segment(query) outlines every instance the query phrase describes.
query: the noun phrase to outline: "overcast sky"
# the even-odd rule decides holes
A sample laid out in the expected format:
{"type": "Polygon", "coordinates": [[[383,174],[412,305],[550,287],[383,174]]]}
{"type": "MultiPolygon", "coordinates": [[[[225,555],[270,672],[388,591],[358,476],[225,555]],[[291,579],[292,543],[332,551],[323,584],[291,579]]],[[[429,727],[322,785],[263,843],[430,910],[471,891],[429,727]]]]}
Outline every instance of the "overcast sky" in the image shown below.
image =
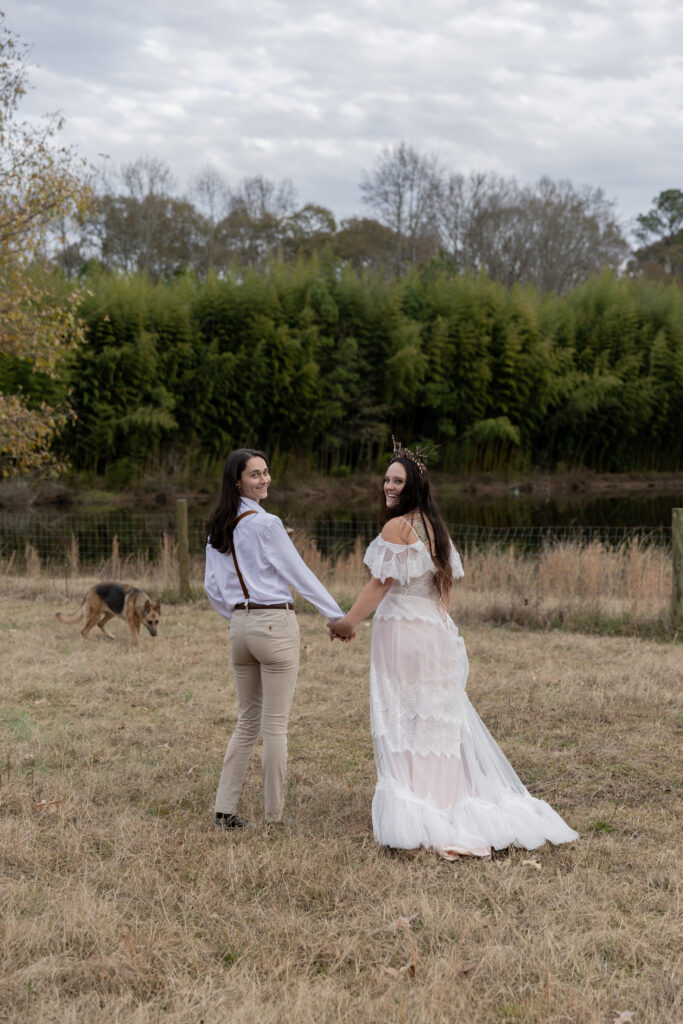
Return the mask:
{"type": "Polygon", "coordinates": [[[271,178],[292,178],[301,200],[327,205],[338,217],[362,210],[357,182],[383,148],[404,140],[423,151],[437,153],[453,171],[492,170],[528,182],[545,175],[603,187],[624,221],[645,210],[662,188],[683,187],[683,2],[679,0],[357,0],[184,0],[1,0],[6,25],[32,45],[31,90],[21,109],[29,116],[60,109],[68,119],[64,137],[96,164],[107,154],[114,166],[144,155],[162,158],[174,171],[180,192],[204,165],[213,164],[233,182],[258,171],[271,178]]]}

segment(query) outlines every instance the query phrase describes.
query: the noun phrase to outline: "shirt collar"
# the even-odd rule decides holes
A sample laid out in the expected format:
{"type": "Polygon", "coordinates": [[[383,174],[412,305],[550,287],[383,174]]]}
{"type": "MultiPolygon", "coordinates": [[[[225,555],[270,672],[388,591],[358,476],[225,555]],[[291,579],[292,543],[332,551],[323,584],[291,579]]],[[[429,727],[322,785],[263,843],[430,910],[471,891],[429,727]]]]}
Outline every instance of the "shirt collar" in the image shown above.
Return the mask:
{"type": "Polygon", "coordinates": [[[259,503],[251,499],[242,496],[241,499],[239,511],[240,513],[247,510],[252,510],[258,512],[264,511],[261,507],[259,503]]]}

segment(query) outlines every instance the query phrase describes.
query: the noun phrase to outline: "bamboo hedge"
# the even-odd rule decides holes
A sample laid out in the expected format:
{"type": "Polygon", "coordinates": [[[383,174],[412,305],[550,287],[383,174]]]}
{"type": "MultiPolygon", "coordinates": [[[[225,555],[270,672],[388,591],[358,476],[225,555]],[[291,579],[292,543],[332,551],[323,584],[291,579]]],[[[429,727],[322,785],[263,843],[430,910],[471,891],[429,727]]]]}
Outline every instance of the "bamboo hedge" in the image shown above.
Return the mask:
{"type": "MultiPolygon", "coordinates": [[[[683,295],[678,287],[602,274],[562,298],[525,288],[507,289],[483,275],[454,277],[436,264],[396,281],[357,272],[332,260],[318,259],[296,266],[274,263],[264,270],[235,271],[226,278],[184,276],[155,285],[143,277],[93,272],[83,281],[86,341],[65,363],[58,386],[77,414],[58,441],[77,469],[118,474],[121,484],[150,464],[190,454],[193,461],[220,460],[233,445],[254,445],[277,455],[302,454],[317,468],[341,472],[375,463],[385,452],[392,431],[402,440],[428,439],[441,445],[441,469],[484,469],[585,466],[600,471],[683,469],[683,295]]],[[[20,385],[40,401],[40,381],[6,359],[0,363],[0,390],[20,385]]]]}

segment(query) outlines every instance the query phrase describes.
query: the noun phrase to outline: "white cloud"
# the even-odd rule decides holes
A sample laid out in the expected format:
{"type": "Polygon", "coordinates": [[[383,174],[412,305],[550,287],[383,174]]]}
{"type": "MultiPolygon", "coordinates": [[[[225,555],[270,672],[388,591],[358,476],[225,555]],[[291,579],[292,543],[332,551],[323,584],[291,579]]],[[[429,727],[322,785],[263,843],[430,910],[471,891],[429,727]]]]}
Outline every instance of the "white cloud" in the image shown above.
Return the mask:
{"type": "Polygon", "coordinates": [[[180,6],[154,0],[5,0],[6,24],[33,45],[32,90],[23,106],[32,115],[60,107],[68,118],[64,137],[94,161],[105,150],[116,164],[147,154],[165,159],[182,183],[210,161],[235,180],[258,171],[274,178],[291,177],[303,201],[321,202],[340,216],[361,209],[357,181],[383,147],[405,139],[423,150],[436,151],[453,170],[492,169],[530,181],[544,174],[602,186],[627,218],[648,207],[652,197],[665,187],[682,187],[683,137],[678,97],[683,93],[683,10],[677,0],[650,0],[646,8],[632,0],[575,0],[570,6],[555,0],[425,0],[420,5],[394,0],[349,0],[344,6],[313,0],[198,1],[180,6]]]}

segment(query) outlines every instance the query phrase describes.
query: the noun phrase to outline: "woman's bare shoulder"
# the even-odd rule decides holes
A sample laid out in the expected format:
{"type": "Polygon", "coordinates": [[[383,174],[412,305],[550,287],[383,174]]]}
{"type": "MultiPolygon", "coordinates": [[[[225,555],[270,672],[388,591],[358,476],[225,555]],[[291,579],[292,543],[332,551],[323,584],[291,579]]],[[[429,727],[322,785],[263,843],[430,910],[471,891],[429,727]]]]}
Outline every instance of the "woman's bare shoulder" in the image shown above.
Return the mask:
{"type": "Polygon", "coordinates": [[[400,517],[396,517],[389,520],[382,529],[381,533],[382,539],[390,543],[406,545],[414,543],[417,538],[409,523],[400,517]]]}

